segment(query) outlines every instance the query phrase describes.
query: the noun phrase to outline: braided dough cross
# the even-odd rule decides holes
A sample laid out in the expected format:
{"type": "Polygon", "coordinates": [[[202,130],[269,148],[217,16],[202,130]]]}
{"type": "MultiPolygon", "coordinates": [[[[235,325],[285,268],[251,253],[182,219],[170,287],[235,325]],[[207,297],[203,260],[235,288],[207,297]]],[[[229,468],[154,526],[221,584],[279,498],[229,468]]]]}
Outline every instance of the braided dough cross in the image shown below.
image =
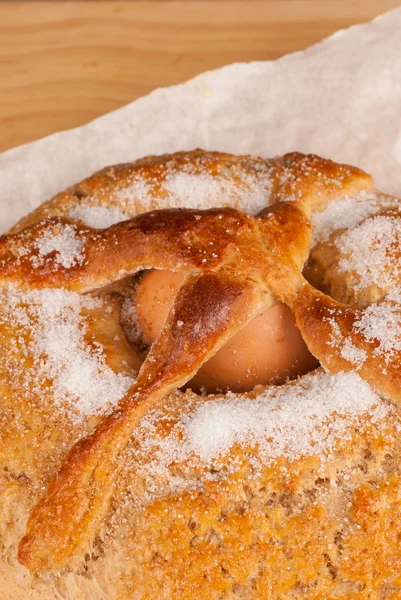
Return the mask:
{"type": "MultiPolygon", "coordinates": [[[[151,348],[134,384],[112,413],[104,418],[93,433],[73,446],[60,472],[55,475],[43,497],[33,511],[28,523],[27,532],[20,545],[19,560],[33,571],[66,566],[72,554],[77,552],[95,535],[106,512],[113,492],[113,482],[118,474],[118,458],[128,443],[144,413],[162,397],[185,384],[210,357],[251,319],[265,311],[277,301],[285,302],[295,311],[297,323],[308,346],[322,364],[332,371],[351,370],[355,366],[342,358],[339,352],[327,344],[329,323],[324,320],[325,315],[336,322],[345,336],[351,336],[355,344],[372,354],[372,344],[353,332],[352,325],[358,318],[359,311],[340,304],[308,284],[301,274],[310,249],[312,212],[323,210],[329,201],[353,195],[373,187],[371,178],[358,169],[311,156],[291,154],[274,161],[272,194],[269,205],[256,218],[231,208],[200,210],[175,209],[149,212],[104,230],[94,230],[61,218],[44,220],[18,232],[0,237],[0,285],[24,288],[61,287],[80,293],[100,293],[114,283],[143,269],[154,268],[185,272],[186,276],[163,330],[151,348]],[[38,255],[38,241],[50,232],[56,234],[71,226],[82,243],[80,259],[66,266],[55,260],[42,261],[38,255]]],[[[378,389],[396,399],[401,398],[398,369],[393,368],[393,379],[384,378],[377,359],[371,355],[359,373],[378,389]]]]}

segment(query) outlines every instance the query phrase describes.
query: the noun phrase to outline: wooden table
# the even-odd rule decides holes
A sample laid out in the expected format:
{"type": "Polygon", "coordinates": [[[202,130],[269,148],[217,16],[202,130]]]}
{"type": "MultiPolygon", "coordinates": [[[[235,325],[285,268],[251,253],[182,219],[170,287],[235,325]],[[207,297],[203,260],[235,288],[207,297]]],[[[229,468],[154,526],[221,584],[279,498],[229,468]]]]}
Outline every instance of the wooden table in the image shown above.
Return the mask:
{"type": "Polygon", "coordinates": [[[59,130],[80,125],[97,116],[125,104],[159,86],[164,86],[183,81],[203,71],[236,61],[270,60],[289,52],[302,49],[341,28],[371,19],[379,13],[399,6],[401,0],[214,0],[182,1],[155,0],[123,2],[0,2],[0,151],[59,130]]]}

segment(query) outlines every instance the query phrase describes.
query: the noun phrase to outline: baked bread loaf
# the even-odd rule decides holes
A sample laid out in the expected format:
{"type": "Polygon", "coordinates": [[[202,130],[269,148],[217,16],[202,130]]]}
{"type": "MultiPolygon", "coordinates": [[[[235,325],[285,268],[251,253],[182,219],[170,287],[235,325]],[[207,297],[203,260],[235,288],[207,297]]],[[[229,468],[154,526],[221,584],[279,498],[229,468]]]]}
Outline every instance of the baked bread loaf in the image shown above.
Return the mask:
{"type": "Polygon", "coordinates": [[[400,201],[375,190],[371,177],[357,168],[295,153],[271,160],[196,150],[107,168],[45,203],[0,239],[0,452],[3,465],[0,497],[1,599],[149,599],[392,599],[401,598],[400,359],[400,201]],[[201,365],[246,324],[279,301],[290,307],[305,342],[322,367],[283,385],[260,386],[245,394],[198,395],[185,386],[201,365]],[[164,328],[144,358],[130,336],[124,311],[142,271],[155,268],[182,272],[186,275],[164,328]]]}

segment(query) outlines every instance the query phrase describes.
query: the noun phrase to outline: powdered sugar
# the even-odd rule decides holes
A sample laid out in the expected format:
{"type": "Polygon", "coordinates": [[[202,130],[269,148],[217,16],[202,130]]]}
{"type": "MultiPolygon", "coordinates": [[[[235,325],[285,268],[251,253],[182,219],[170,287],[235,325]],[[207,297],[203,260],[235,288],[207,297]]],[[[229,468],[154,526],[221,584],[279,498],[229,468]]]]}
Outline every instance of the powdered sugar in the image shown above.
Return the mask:
{"type": "Polygon", "coordinates": [[[188,486],[191,482],[183,477],[181,481],[169,472],[170,466],[190,461],[201,462],[204,467],[211,467],[237,444],[244,448],[256,446],[259,466],[270,463],[279,457],[286,457],[292,460],[307,455],[317,455],[323,460],[339,440],[345,441],[361,417],[369,415],[369,422],[376,422],[386,417],[390,408],[356,373],[341,373],[333,376],[320,371],[305,376],[290,384],[269,387],[254,399],[241,395],[228,394],[224,397],[196,403],[181,415],[178,421],[169,431],[168,435],[158,432],[157,424],[163,416],[158,410],[151,411],[143,418],[137,431],[137,436],[148,457],[143,467],[145,476],[166,475],[172,486],[188,486]]]}
{"type": "MultiPolygon", "coordinates": [[[[190,449],[207,462],[213,459],[236,443],[243,444],[258,444],[262,456],[268,460],[280,456],[294,458],[304,455],[322,454],[330,448],[340,432],[344,434],[346,428],[356,417],[379,403],[379,398],[363,380],[354,373],[331,376],[326,374],[306,376],[294,384],[283,387],[269,388],[254,401],[242,398],[209,402],[200,407],[191,417],[184,428],[190,449]],[[336,419],[330,419],[334,414],[336,419]]],[[[377,413],[371,412],[373,419],[383,412],[383,405],[377,413]]]]}
{"type": "Polygon", "coordinates": [[[80,203],[82,204],[71,205],[68,213],[70,218],[76,220],[80,221],[89,226],[95,229],[100,229],[107,228],[119,222],[129,219],[129,215],[125,213],[116,206],[94,205],[80,203]]]}
{"type": "Polygon", "coordinates": [[[120,200],[129,207],[131,205],[135,206],[137,203],[141,204],[145,204],[151,200],[152,196],[154,196],[156,182],[151,179],[149,181],[134,173],[131,178],[128,178],[128,185],[121,188],[119,192],[116,193],[117,200],[120,200]]]}
{"type": "Polygon", "coordinates": [[[397,284],[401,276],[401,253],[399,249],[401,241],[401,220],[398,216],[386,215],[379,215],[365,220],[355,228],[344,232],[335,242],[344,257],[339,260],[338,267],[341,271],[354,273],[353,284],[356,290],[375,284],[381,288],[387,289],[397,284]]]}
{"type": "Polygon", "coordinates": [[[74,227],[67,224],[59,226],[59,230],[56,234],[47,230],[43,235],[36,243],[40,256],[46,256],[56,251],[53,260],[67,269],[72,267],[77,264],[82,264],[83,256],[82,252],[85,242],[77,236],[74,227]]]}
{"type": "Polygon", "coordinates": [[[192,153],[187,155],[179,154],[167,160],[156,161],[153,166],[126,168],[123,176],[111,169],[108,173],[108,183],[101,187],[98,182],[95,190],[80,200],[79,204],[71,204],[68,210],[71,218],[78,219],[93,227],[105,227],[124,218],[132,217],[142,212],[157,209],[184,208],[203,209],[230,206],[254,215],[269,204],[272,184],[270,179],[272,168],[270,162],[254,157],[218,157],[213,154],[192,153]],[[105,197],[107,201],[107,210],[104,204],[105,197]]]}
{"type": "Polygon", "coordinates": [[[353,175],[350,167],[343,165],[334,174],[321,167],[318,159],[308,156],[298,156],[295,158],[296,164],[296,170],[293,167],[291,158],[289,163],[281,165],[281,168],[275,176],[276,180],[276,185],[280,190],[281,195],[284,200],[288,202],[297,202],[310,194],[304,189],[303,181],[308,180],[313,180],[314,184],[314,193],[318,197],[328,189],[335,190],[341,190],[344,180],[353,175]]]}
{"type": "Polygon", "coordinates": [[[362,334],[369,342],[377,342],[377,346],[373,351],[374,354],[378,354],[383,357],[384,361],[388,364],[394,359],[394,354],[401,351],[401,306],[387,300],[381,303],[374,304],[365,309],[358,321],[354,322],[354,330],[362,334]]]}
{"type": "Polygon", "coordinates": [[[355,345],[350,337],[346,337],[342,332],[339,325],[334,318],[325,319],[330,323],[332,331],[329,342],[332,347],[340,350],[340,356],[355,366],[355,370],[358,370],[368,358],[367,352],[361,348],[359,348],[355,345]]]}
{"type": "Polygon", "coordinates": [[[378,201],[378,196],[376,192],[364,191],[353,197],[349,197],[329,202],[325,210],[321,212],[317,212],[313,214],[311,219],[313,236],[312,241],[312,246],[320,242],[325,242],[333,231],[344,228],[353,228],[361,223],[365,218],[376,213],[380,208],[378,201]]]}
{"type": "Polygon", "coordinates": [[[67,269],[83,264],[84,258],[84,251],[86,243],[84,238],[79,232],[74,225],[63,223],[49,225],[49,229],[44,231],[40,237],[35,240],[28,246],[20,246],[18,249],[18,255],[22,257],[28,257],[33,267],[36,268],[42,265],[46,262],[50,262],[54,265],[59,265],[67,269]]]}
{"type": "Polygon", "coordinates": [[[40,390],[43,381],[51,380],[53,397],[56,404],[69,410],[74,419],[80,419],[105,409],[122,397],[133,382],[132,378],[115,372],[106,364],[102,346],[98,344],[90,344],[84,339],[87,332],[87,321],[83,313],[98,309],[102,304],[102,299],[93,299],[59,289],[47,289],[22,293],[11,289],[1,297],[3,307],[1,320],[15,325],[22,329],[19,335],[28,335],[29,341],[26,347],[26,351],[33,361],[32,366],[21,373],[28,388],[40,390]]]}
{"type": "Polygon", "coordinates": [[[267,206],[270,193],[270,181],[266,174],[266,179],[253,175],[239,173],[239,179],[235,179],[235,173],[230,173],[231,177],[226,177],[222,175],[214,175],[207,173],[193,173],[189,169],[181,172],[173,172],[167,175],[163,188],[167,194],[166,199],[169,207],[208,208],[219,206],[234,205],[239,209],[252,214],[255,214],[267,206]]]}
{"type": "Polygon", "coordinates": [[[346,360],[357,367],[357,370],[367,360],[368,356],[366,351],[361,348],[359,348],[354,344],[350,338],[346,338],[343,342],[341,348],[341,356],[346,360]]]}
{"type": "Polygon", "coordinates": [[[340,352],[341,357],[350,362],[358,370],[368,359],[367,351],[356,346],[352,339],[352,333],[362,335],[366,341],[373,344],[372,354],[381,356],[387,365],[396,360],[396,353],[401,352],[401,291],[396,287],[380,302],[372,304],[359,313],[359,317],[354,321],[350,335],[343,334],[339,325],[334,318],[325,319],[329,322],[332,331],[329,343],[333,348],[340,352]]]}

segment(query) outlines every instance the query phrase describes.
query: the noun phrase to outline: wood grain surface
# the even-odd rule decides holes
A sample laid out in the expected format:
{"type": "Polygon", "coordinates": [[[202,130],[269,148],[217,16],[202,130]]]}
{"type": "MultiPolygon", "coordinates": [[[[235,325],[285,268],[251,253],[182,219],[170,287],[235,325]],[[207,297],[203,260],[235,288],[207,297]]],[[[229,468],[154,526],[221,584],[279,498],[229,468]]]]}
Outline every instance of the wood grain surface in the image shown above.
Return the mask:
{"type": "Polygon", "coordinates": [[[371,19],[378,14],[399,6],[400,0],[209,0],[173,2],[165,0],[142,2],[20,2],[0,3],[0,151],[59,130],[80,125],[95,117],[120,106],[158,87],[183,81],[202,71],[215,68],[231,62],[274,59],[286,53],[302,49],[341,28],[371,19]]]}

